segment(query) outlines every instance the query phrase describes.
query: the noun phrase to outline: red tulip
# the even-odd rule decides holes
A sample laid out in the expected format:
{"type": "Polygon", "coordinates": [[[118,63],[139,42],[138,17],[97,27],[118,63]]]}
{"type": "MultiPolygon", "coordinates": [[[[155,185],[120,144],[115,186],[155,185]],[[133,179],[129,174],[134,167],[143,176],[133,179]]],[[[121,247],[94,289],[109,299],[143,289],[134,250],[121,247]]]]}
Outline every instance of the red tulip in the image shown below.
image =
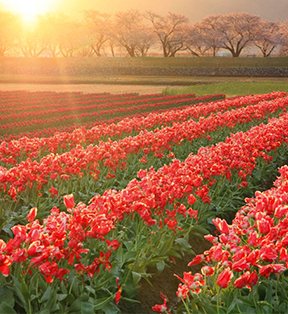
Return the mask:
{"type": "Polygon", "coordinates": [[[216,227],[220,232],[225,234],[229,234],[229,227],[225,219],[215,218],[217,219],[212,219],[212,221],[216,227]]]}
{"type": "Polygon", "coordinates": [[[122,287],[120,287],[119,283],[119,279],[117,276],[116,280],[118,291],[116,293],[115,298],[115,302],[117,306],[120,301],[121,296],[122,292],[122,287]]]}
{"type": "Polygon", "coordinates": [[[152,307],[152,311],[153,309],[154,311],[162,313],[167,311],[168,307],[167,306],[168,299],[167,296],[166,296],[162,293],[160,291],[160,296],[163,300],[164,301],[163,304],[159,305],[154,305],[156,306],[152,307]]]}
{"type": "Polygon", "coordinates": [[[258,276],[256,271],[253,271],[250,275],[249,279],[248,280],[248,285],[252,287],[252,286],[256,285],[256,284],[258,281],[258,276]]]}
{"type": "Polygon", "coordinates": [[[30,222],[34,221],[37,214],[37,208],[35,207],[33,207],[30,211],[28,215],[27,216],[27,220],[30,222]]]}
{"type": "Polygon", "coordinates": [[[246,286],[247,285],[250,278],[250,273],[251,272],[247,271],[237,279],[235,280],[234,284],[236,288],[240,289],[246,286]]]}
{"type": "Polygon", "coordinates": [[[64,196],[64,200],[65,206],[69,209],[73,208],[75,207],[74,196],[73,194],[68,194],[70,195],[66,195],[64,196]]]}
{"type": "Polygon", "coordinates": [[[224,289],[227,288],[230,282],[232,277],[233,277],[233,273],[232,272],[229,268],[225,268],[218,277],[217,282],[217,283],[219,286],[219,287],[224,289]]]}
{"type": "Polygon", "coordinates": [[[233,263],[232,267],[233,271],[238,272],[240,272],[244,270],[249,270],[250,268],[250,264],[251,263],[247,262],[246,258],[243,258],[238,261],[234,263],[233,263]]]}
{"type": "Polygon", "coordinates": [[[202,274],[206,276],[212,276],[214,273],[214,267],[205,266],[204,265],[201,269],[202,274]]]}

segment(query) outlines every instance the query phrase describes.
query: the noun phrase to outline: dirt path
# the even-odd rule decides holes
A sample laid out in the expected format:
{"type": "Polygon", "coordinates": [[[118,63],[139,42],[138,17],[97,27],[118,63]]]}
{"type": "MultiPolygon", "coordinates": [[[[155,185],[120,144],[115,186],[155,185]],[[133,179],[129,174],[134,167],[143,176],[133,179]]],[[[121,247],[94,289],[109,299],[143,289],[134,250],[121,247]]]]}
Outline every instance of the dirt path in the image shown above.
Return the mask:
{"type": "Polygon", "coordinates": [[[86,84],[26,84],[22,84],[6,83],[4,84],[0,84],[0,90],[4,91],[8,91],[25,90],[33,92],[34,91],[44,91],[67,92],[74,92],[93,93],[108,92],[112,94],[118,94],[135,92],[141,94],[146,94],[161,93],[167,86],[140,85],[124,85],[86,84]]]}

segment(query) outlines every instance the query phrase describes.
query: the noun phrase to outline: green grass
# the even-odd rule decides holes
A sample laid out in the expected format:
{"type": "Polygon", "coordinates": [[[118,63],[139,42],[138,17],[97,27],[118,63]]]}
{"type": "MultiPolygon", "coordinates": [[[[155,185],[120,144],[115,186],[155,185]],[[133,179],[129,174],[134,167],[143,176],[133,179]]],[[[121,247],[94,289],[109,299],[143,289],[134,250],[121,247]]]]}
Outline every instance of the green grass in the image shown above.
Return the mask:
{"type": "MultiPolygon", "coordinates": [[[[19,84],[99,84],[134,85],[154,85],[169,86],[169,90],[172,92],[171,88],[178,86],[182,88],[186,86],[199,91],[199,95],[205,95],[207,88],[219,90],[220,86],[226,90],[227,84],[249,86],[249,82],[254,84],[256,82],[265,89],[266,84],[271,85],[278,90],[280,85],[285,90],[287,84],[288,87],[288,78],[257,78],[235,77],[219,77],[199,76],[195,77],[187,76],[114,76],[80,76],[36,75],[8,74],[0,74],[0,84],[12,83],[19,84]]],[[[223,93],[223,89],[221,89],[221,93],[223,93]]]]}
{"type": "Polygon", "coordinates": [[[248,57],[235,58],[227,57],[177,57],[173,58],[153,57],[132,58],[128,57],[98,57],[58,58],[32,58],[2,57],[0,60],[0,66],[11,67],[21,67],[25,66],[42,67],[84,67],[135,67],[170,67],[215,68],[232,68],[239,67],[243,68],[250,67],[264,68],[269,67],[288,67],[288,57],[274,57],[268,58],[256,57],[252,58],[248,57]]]}
{"type": "MultiPolygon", "coordinates": [[[[10,74],[0,74],[0,84],[10,83],[29,84],[106,84],[129,85],[168,85],[180,85],[189,86],[193,84],[206,83],[216,82],[216,79],[211,77],[196,77],[164,76],[117,76],[113,75],[105,76],[79,76],[39,75],[10,74]]],[[[217,82],[220,78],[217,78],[217,82]]]]}
{"type": "Polygon", "coordinates": [[[195,93],[200,96],[209,94],[213,94],[224,93],[229,97],[239,95],[263,94],[275,91],[279,91],[288,92],[288,79],[278,80],[264,80],[246,81],[236,80],[231,82],[225,81],[217,83],[205,84],[194,85],[183,89],[168,88],[162,91],[172,95],[187,93],[195,93]]]}

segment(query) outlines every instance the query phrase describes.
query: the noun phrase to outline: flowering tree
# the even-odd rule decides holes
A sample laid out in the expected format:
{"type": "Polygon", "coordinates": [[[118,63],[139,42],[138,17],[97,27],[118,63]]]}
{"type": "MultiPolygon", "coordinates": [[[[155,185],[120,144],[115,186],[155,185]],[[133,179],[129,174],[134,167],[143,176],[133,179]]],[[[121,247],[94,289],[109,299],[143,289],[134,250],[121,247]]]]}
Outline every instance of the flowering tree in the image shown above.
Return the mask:
{"type": "Polygon", "coordinates": [[[181,50],[185,49],[186,28],[184,27],[188,25],[188,18],[184,15],[170,12],[165,16],[161,16],[150,11],[147,11],[145,17],[152,23],[153,31],[156,35],[161,44],[161,49],[162,47],[164,57],[174,57],[177,52],[181,50]]]}
{"type": "Polygon", "coordinates": [[[111,15],[106,13],[101,13],[98,11],[92,10],[84,11],[84,15],[86,24],[85,30],[85,34],[87,37],[87,41],[88,45],[91,50],[91,52],[97,56],[101,56],[104,50],[104,46],[109,40],[111,36],[111,32],[112,24],[111,15]]]}
{"type": "Polygon", "coordinates": [[[20,48],[22,52],[25,57],[38,57],[45,52],[48,46],[49,41],[51,32],[51,28],[49,32],[46,16],[38,15],[35,23],[28,26],[23,27],[22,32],[20,43],[20,48]]]}
{"type": "Polygon", "coordinates": [[[4,54],[12,48],[15,44],[15,40],[19,34],[20,24],[20,20],[19,16],[13,13],[9,12],[2,11],[1,13],[0,11],[0,30],[1,34],[0,39],[0,56],[4,56],[4,54]]]}
{"type": "Polygon", "coordinates": [[[231,52],[232,57],[239,57],[244,48],[250,46],[255,38],[255,32],[258,28],[259,23],[261,22],[261,18],[255,15],[251,15],[247,13],[231,13],[220,17],[217,27],[219,34],[222,38],[222,48],[231,52]]]}
{"type": "Polygon", "coordinates": [[[204,41],[204,37],[202,31],[203,30],[199,27],[198,23],[190,24],[187,28],[187,36],[185,44],[186,44],[186,49],[193,55],[191,56],[196,56],[198,57],[206,55],[204,54],[210,49],[205,45],[204,41]]]}
{"type": "Polygon", "coordinates": [[[198,23],[190,25],[187,31],[187,48],[193,55],[198,56],[204,56],[206,52],[211,51],[214,57],[222,45],[223,39],[222,41],[223,36],[221,34],[218,29],[219,22],[221,18],[221,15],[212,15],[203,19],[198,23]]]}
{"type": "Polygon", "coordinates": [[[130,57],[145,56],[147,52],[151,46],[153,42],[153,34],[148,26],[143,23],[143,17],[138,10],[131,10],[124,12],[120,12],[116,14],[114,24],[114,37],[120,46],[124,47],[128,53],[130,57]]]}
{"type": "Polygon", "coordinates": [[[265,57],[269,57],[279,43],[280,42],[280,38],[279,33],[280,23],[267,20],[263,21],[260,21],[258,25],[257,31],[255,33],[255,38],[253,41],[254,45],[258,48],[259,48],[264,58],[265,57]]]}
{"type": "MultiPolygon", "coordinates": [[[[67,16],[60,12],[54,13],[50,12],[43,15],[37,15],[37,26],[38,38],[39,53],[41,50],[41,42],[43,51],[40,54],[45,51],[50,54],[54,58],[60,55],[59,47],[61,43],[61,40],[63,25],[65,25],[69,19],[67,16]],[[42,41],[39,39],[42,38],[42,41]]],[[[27,34],[26,43],[26,48],[28,48],[28,42],[32,40],[32,38],[29,38],[29,34],[27,34]]],[[[25,54],[30,53],[26,51],[25,54]]],[[[37,43],[35,41],[34,45],[37,43]]],[[[30,35],[31,37],[31,32],[30,35]]]]}
{"type": "Polygon", "coordinates": [[[288,52],[288,23],[286,20],[286,22],[281,24],[279,28],[279,39],[281,47],[280,50],[280,55],[283,56],[287,56],[288,52]]]}
{"type": "Polygon", "coordinates": [[[85,38],[83,38],[83,34],[84,28],[82,24],[80,22],[71,20],[69,19],[63,23],[60,32],[59,44],[59,48],[60,52],[63,57],[73,57],[76,51],[80,49],[85,43],[85,38]]]}

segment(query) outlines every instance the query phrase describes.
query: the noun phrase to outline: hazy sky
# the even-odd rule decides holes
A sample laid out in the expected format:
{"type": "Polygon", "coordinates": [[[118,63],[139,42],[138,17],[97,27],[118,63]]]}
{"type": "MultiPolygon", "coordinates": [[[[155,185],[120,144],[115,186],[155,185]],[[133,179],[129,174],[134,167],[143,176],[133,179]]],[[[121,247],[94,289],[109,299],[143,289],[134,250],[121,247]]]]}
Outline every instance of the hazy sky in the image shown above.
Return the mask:
{"type": "Polygon", "coordinates": [[[189,17],[191,22],[195,22],[200,20],[207,15],[216,14],[225,14],[231,12],[247,12],[251,14],[259,15],[264,19],[275,20],[279,20],[283,21],[288,19],[288,0],[175,0],[103,0],[59,0],[59,11],[65,12],[71,14],[73,11],[80,12],[84,10],[91,9],[97,10],[102,12],[113,13],[120,11],[125,11],[129,9],[137,9],[141,12],[148,10],[161,14],[165,14],[169,11],[184,14],[189,17]]]}
{"type": "Polygon", "coordinates": [[[101,12],[114,13],[121,11],[126,11],[130,9],[138,9],[142,14],[146,11],[151,11],[159,14],[164,15],[169,11],[186,15],[192,22],[197,22],[208,15],[215,14],[225,14],[231,12],[246,12],[252,14],[260,15],[264,19],[285,21],[288,17],[288,0],[0,0],[0,9],[11,9],[22,12],[31,10],[34,12],[41,13],[49,7],[49,11],[59,11],[71,16],[74,13],[81,13],[85,10],[93,9],[101,12]]]}

